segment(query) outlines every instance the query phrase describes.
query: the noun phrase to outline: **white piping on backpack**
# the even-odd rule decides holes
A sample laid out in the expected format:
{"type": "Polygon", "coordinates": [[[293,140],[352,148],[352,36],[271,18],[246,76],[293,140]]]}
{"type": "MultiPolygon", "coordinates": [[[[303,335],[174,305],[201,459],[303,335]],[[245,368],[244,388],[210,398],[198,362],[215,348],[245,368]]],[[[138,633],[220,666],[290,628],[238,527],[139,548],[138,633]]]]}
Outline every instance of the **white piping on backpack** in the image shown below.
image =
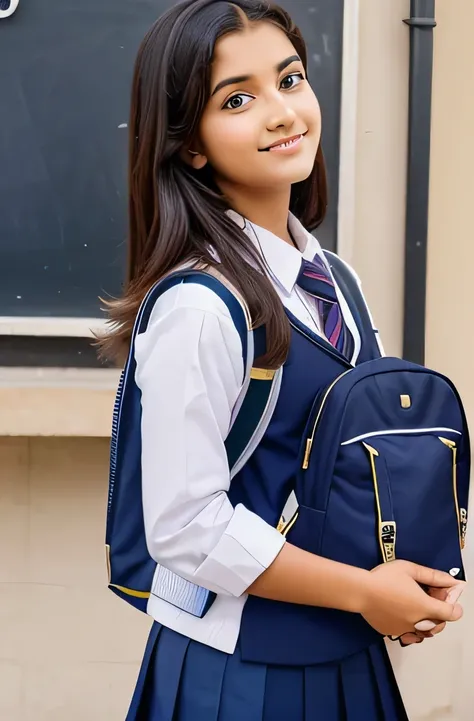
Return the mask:
{"type": "Polygon", "coordinates": [[[380,431],[376,431],[357,436],[341,443],[341,447],[358,442],[368,438],[380,436],[391,435],[423,434],[432,433],[447,432],[462,435],[461,432],[454,429],[441,427],[437,428],[428,428],[406,429],[400,429],[380,431]]]}

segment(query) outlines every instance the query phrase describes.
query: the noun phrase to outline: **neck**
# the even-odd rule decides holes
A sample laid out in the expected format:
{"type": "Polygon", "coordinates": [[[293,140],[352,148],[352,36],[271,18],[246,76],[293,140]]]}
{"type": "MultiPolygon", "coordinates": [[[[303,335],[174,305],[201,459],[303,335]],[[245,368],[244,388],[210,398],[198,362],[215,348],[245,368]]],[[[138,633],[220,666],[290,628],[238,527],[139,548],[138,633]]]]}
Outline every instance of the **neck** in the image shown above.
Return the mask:
{"type": "Polygon", "coordinates": [[[288,228],[288,220],[291,186],[279,192],[254,189],[245,193],[236,188],[229,189],[222,188],[227,199],[232,209],[253,223],[269,231],[291,245],[293,244],[288,228]]]}

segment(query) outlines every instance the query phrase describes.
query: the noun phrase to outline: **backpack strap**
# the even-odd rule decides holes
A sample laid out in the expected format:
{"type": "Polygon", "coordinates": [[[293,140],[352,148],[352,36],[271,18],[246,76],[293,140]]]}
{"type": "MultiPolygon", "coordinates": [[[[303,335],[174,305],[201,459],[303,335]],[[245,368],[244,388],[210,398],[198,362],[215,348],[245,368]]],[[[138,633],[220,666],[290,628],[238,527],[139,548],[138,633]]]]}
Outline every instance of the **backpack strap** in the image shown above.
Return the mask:
{"type": "Polygon", "coordinates": [[[349,307],[360,334],[362,346],[358,361],[370,360],[382,357],[384,353],[379,337],[378,330],[374,327],[374,323],[366,301],[361,289],[360,281],[350,266],[335,253],[325,250],[324,254],[330,266],[337,284],[342,292],[349,307]]]}
{"type": "MultiPolygon", "coordinates": [[[[252,330],[250,315],[245,302],[225,278],[214,272],[191,268],[176,271],[154,286],[145,299],[138,317],[133,338],[145,331],[157,298],[172,287],[182,283],[195,283],[209,288],[226,304],[242,343],[244,370],[244,382],[233,412],[229,432],[225,442],[231,478],[235,476],[251,456],[263,435],[271,418],[281,385],[282,369],[268,370],[253,367],[254,360],[264,354],[266,346],[265,327],[252,330]]],[[[186,612],[202,618],[214,602],[216,594],[185,579],[158,564],[154,575],[153,594],[186,612]]]]}
{"type": "MultiPolygon", "coordinates": [[[[273,414],[280,391],[283,371],[283,366],[276,370],[258,368],[253,366],[247,377],[234,410],[231,428],[225,443],[231,475],[231,479],[240,471],[256,449],[266,430],[273,414]]],[[[265,326],[261,326],[253,331],[254,341],[254,359],[258,358],[264,354],[266,346],[265,326]]]]}

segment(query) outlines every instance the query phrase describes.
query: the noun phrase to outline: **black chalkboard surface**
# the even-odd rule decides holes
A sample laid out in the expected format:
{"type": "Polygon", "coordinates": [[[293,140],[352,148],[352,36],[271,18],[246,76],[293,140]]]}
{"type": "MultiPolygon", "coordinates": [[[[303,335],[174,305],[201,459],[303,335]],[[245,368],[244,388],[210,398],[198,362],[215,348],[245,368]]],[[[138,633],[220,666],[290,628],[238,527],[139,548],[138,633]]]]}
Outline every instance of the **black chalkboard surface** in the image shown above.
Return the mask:
{"type": "MultiPolygon", "coordinates": [[[[126,230],[126,155],[129,94],[134,57],[141,38],[157,16],[173,2],[169,0],[22,0],[13,16],[0,20],[0,316],[56,316],[91,317],[100,315],[98,294],[118,294],[122,276],[126,230]]],[[[309,48],[310,78],[322,104],[324,124],[324,147],[331,180],[331,209],[318,237],[325,246],[335,248],[336,237],[343,15],[343,0],[282,0],[304,32],[309,48]]]]}

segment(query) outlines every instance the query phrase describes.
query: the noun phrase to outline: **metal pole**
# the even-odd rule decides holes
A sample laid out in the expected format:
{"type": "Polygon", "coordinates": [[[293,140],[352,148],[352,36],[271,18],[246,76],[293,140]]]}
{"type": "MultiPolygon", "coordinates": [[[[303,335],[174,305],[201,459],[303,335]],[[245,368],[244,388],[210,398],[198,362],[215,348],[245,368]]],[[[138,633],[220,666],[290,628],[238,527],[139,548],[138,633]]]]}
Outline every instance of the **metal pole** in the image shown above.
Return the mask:
{"type": "Polygon", "coordinates": [[[431,115],[433,62],[433,30],[436,25],[435,14],[435,0],[411,0],[410,18],[404,21],[410,28],[409,126],[406,216],[404,313],[403,354],[405,359],[421,364],[425,362],[426,289],[429,194],[431,115]]]}

